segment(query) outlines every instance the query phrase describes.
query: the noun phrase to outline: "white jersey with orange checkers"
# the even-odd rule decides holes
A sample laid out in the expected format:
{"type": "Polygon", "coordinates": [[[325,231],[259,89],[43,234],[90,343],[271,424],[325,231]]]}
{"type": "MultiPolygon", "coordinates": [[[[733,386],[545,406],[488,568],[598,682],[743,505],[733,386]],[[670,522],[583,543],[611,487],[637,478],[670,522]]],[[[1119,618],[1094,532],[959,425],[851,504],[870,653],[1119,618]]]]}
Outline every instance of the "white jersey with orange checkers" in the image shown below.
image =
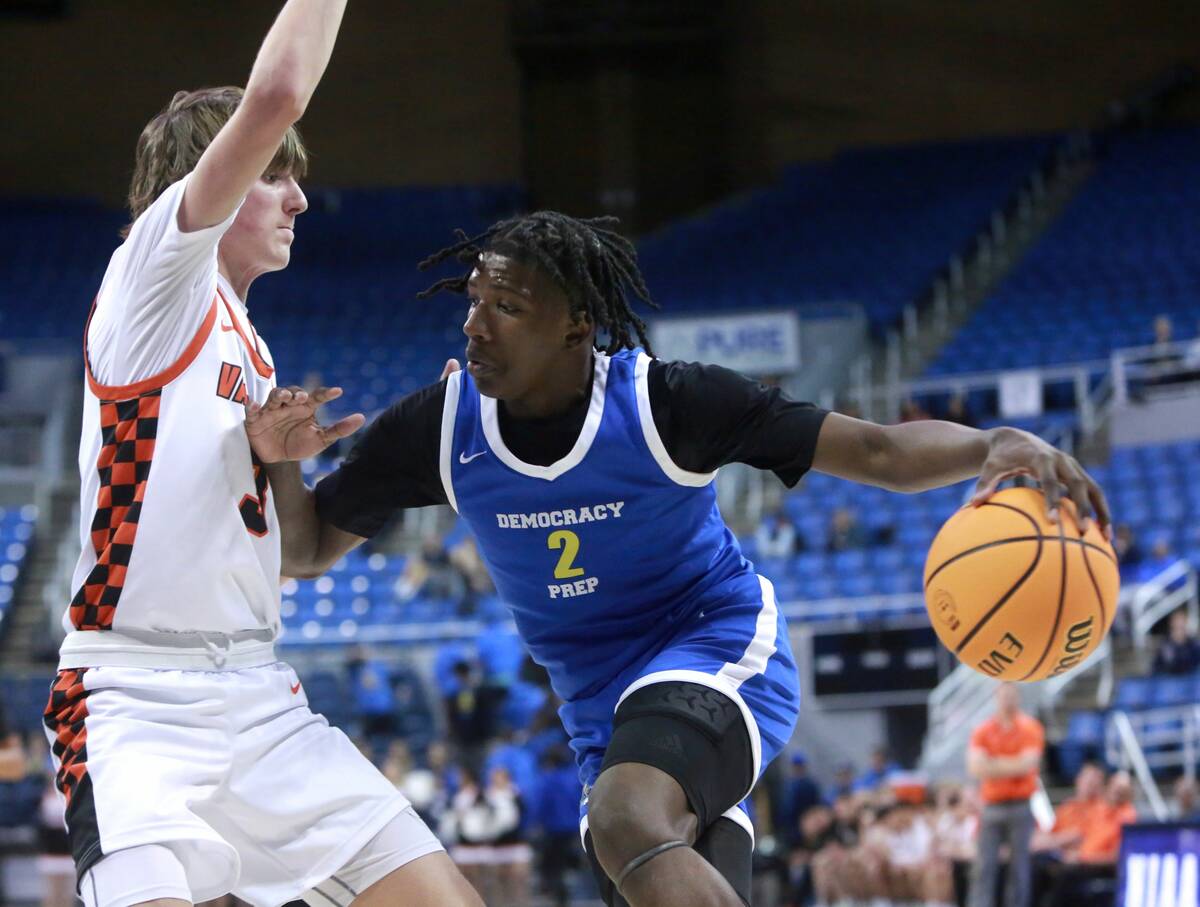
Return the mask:
{"type": "Polygon", "coordinates": [[[176,221],[187,177],[166,190],[136,222],[126,241],[113,255],[94,306],[85,338],[85,399],[79,458],[81,485],[81,555],[73,576],[73,597],[63,623],[68,635],[61,650],[60,668],[108,665],[159,667],[209,666],[214,637],[240,665],[267,663],[280,628],[278,520],[264,469],[253,458],[244,430],[244,408],[249,400],[263,402],[276,382],[271,358],[232,288],[217,272],[217,244],[237,213],[215,227],[183,234],[176,221]]]}

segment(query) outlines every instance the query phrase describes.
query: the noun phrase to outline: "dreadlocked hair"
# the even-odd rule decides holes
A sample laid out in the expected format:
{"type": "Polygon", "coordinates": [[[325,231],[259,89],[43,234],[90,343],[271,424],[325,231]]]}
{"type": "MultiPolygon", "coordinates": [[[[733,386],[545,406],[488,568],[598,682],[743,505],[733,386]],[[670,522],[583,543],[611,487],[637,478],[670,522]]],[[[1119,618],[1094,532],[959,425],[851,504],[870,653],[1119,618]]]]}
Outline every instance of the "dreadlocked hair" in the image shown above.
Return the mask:
{"type": "MultiPolygon", "coordinates": [[[[474,237],[460,229],[455,231],[458,241],[423,260],[418,266],[423,272],[450,258],[473,266],[483,252],[497,252],[534,265],[556,282],[569,298],[572,313],[587,313],[595,325],[607,332],[609,340],[603,351],[609,354],[640,345],[653,357],[645,322],[631,309],[629,292],[649,306],[659,308],[650,295],[637,263],[635,245],[614,230],[620,224],[617,217],[577,219],[554,211],[541,211],[500,221],[474,237]]],[[[422,300],[443,291],[466,293],[470,272],[464,275],[441,279],[417,295],[422,300]]]]}

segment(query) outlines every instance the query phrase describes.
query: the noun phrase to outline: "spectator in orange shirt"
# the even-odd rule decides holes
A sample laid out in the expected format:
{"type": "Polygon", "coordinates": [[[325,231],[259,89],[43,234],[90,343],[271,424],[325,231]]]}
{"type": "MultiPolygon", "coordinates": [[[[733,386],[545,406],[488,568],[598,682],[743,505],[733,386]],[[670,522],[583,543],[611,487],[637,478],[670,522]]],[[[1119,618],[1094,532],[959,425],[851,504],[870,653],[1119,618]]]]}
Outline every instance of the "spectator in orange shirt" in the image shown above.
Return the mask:
{"type": "Polygon", "coordinates": [[[1055,812],[1055,824],[1049,832],[1035,831],[1032,846],[1034,852],[1051,853],[1064,859],[1073,857],[1089,824],[1089,817],[1096,808],[1104,804],[1105,780],[1104,771],[1094,763],[1084,763],[1077,775],[1075,781],[1075,796],[1061,803],[1055,812]]]}
{"type": "Polygon", "coordinates": [[[1137,821],[1137,814],[1133,802],[1132,780],[1127,772],[1119,771],[1111,777],[1106,788],[1104,800],[1090,812],[1086,829],[1077,850],[1057,880],[1051,902],[1056,907],[1079,907],[1088,903],[1087,892],[1095,887],[1093,883],[1100,879],[1115,879],[1116,863],[1120,849],[1122,826],[1137,821]]]}
{"type": "Polygon", "coordinates": [[[1034,824],[1029,800],[1037,788],[1038,771],[1044,748],[1044,729],[1039,721],[1021,711],[1019,691],[1014,683],[1003,683],[996,690],[997,713],[977,727],[971,736],[967,760],[968,772],[980,781],[980,795],[984,805],[979,827],[978,850],[968,902],[971,907],[994,907],[1000,850],[1004,844],[1008,844],[1009,868],[1006,898],[1007,907],[1029,907],[1032,869],[1029,850],[1034,824]]]}
{"type": "Polygon", "coordinates": [[[1035,830],[1031,848],[1034,854],[1034,872],[1033,887],[1034,903],[1040,903],[1047,892],[1053,891],[1057,879],[1063,868],[1064,862],[1072,859],[1082,840],[1093,812],[1104,805],[1105,773],[1096,763],[1085,763],[1075,777],[1075,796],[1061,803],[1055,812],[1055,824],[1049,831],[1035,830]]]}

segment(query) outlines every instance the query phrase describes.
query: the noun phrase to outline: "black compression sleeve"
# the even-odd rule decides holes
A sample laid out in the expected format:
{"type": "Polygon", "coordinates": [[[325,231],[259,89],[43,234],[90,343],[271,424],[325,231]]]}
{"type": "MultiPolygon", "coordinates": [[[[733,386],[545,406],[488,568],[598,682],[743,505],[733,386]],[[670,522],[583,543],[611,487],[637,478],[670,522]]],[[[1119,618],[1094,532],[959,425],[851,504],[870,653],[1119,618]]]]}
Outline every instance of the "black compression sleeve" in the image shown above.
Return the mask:
{"type": "Polygon", "coordinates": [[[674,462],[687,471],[707,473],[734,461],[774,471],[789,488],[795,485],[812,464],[820,428],[827,412],[812,404],[792,401],[777,388],[768,387],[721,366],[654,360],[649,367],[648,382],[653,417],[663,443],[674,462]]]}
{"type": "Polygon", "coordinates": [[[345,531],[364,537],[373,537],[398,509],[447,503],[439,467],[440,430],[445,394],[445,381],[413,392],[385,410],[366,430],[342,465],[333,473],[319,482],[315,489],[317,510],[321,520],[345,531]]]}

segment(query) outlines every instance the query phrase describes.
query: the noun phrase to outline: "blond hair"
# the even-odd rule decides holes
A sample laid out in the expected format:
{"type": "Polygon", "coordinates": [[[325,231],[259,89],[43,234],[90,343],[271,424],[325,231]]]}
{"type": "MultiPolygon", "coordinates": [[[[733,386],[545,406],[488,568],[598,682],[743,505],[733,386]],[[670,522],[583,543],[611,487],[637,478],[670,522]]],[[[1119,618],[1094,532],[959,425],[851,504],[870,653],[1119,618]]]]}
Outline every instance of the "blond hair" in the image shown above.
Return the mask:
{"type": "MultiPolygon", "coordinates": [[[[135,221],[166,188],[193,170],[205,149],[232,115],[243,97],[244,91],[236,85],[177,92],[166,107],[149,122],[143,130],[137,144],[134,169],[127,201],[131,217],[130,222],[121,232],[125,237],[135,221]]],[[[266,173],[285,174],[300,178],[307,173],[308,155],[298,131],[293,125],[288,130],[266,173]]]]}

